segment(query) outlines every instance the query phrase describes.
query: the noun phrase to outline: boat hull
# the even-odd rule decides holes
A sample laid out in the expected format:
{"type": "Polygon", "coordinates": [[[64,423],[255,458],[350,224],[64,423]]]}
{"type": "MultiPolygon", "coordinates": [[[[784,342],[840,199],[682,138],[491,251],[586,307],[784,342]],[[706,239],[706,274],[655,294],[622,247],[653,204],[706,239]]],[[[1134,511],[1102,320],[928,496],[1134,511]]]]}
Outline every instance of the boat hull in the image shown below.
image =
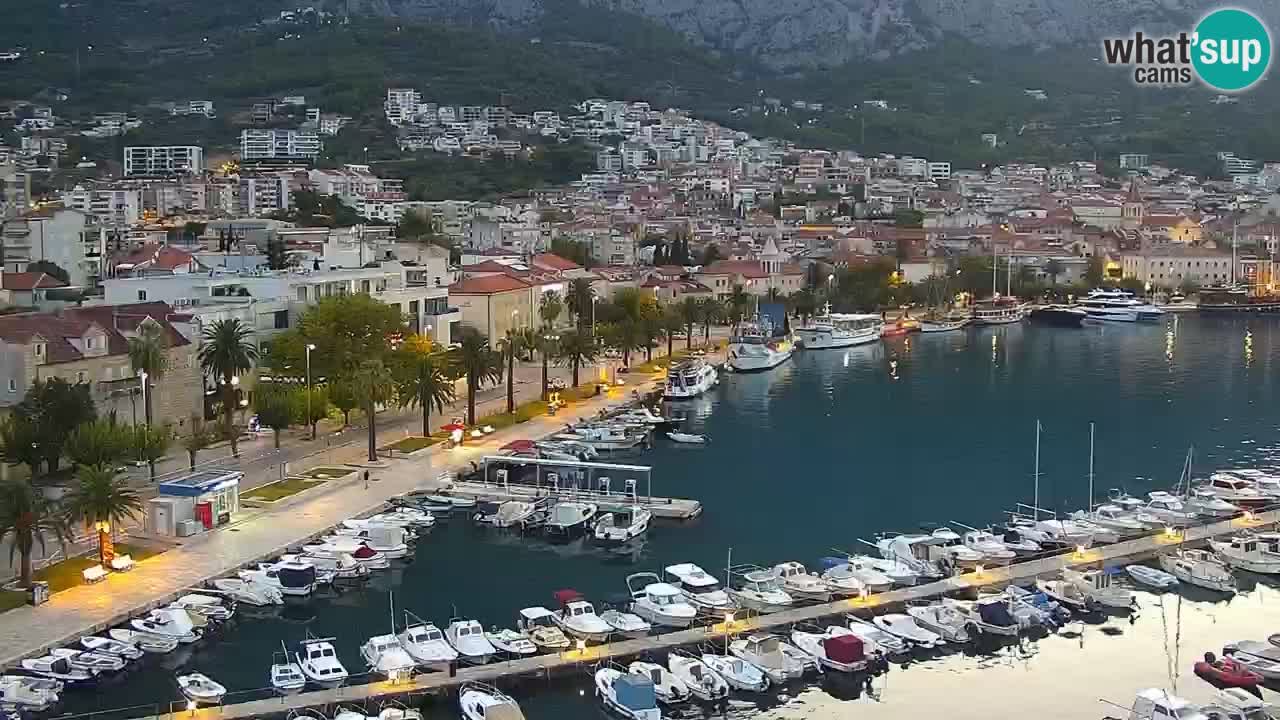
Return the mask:
{"type": "Polygon", "coordinates": [[[879,330],[856,333],[824,333],[799,329],[797,333],[801,347],[807,350],[817,350],[845,348],[874,342],[882,338],[879,330]]]}
{"type": "Polygon", "coordinates": [[[784,350],[775,350],[767,348],[761,353],[749,352],[749,349],[755,349],[761,347],[752,345],[732,345],[730,349],[727,364],[736,372],[758,372],[775,368],[792,357],[793,351],[789,346],[784,350]]]}

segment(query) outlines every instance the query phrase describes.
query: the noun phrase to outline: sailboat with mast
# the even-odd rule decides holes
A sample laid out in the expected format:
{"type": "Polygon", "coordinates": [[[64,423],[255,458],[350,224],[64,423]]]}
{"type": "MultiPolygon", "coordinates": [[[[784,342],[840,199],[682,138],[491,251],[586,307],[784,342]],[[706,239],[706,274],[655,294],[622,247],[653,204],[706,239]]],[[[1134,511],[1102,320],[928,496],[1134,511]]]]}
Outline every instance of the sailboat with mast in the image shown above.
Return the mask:
{"type": "Polygon", "coordinates": [[[1025,316],[1025,308],[1011,292],[1012,254],[1013,247],[1011,241],[1006,281],[1006,292],[1003,296],[999,294],[997,286],[998,266],[995,242],[993,241],[992,295],[989,299],[976,302],[973,307],[972,319],[975,324],[986,325],[1010,324],[1022,321],[1025,316]]]}
{"type": "Polygon", "coordinates": [[[930,278],[929,295],[929,308],[920,319],[920,330],[924,333],[937,333],[954,331],[962,329],[972,321],[969,315],[958,310],[949,303],[948,280],[949,276],[945,272],[943,275],[930,278]]]}

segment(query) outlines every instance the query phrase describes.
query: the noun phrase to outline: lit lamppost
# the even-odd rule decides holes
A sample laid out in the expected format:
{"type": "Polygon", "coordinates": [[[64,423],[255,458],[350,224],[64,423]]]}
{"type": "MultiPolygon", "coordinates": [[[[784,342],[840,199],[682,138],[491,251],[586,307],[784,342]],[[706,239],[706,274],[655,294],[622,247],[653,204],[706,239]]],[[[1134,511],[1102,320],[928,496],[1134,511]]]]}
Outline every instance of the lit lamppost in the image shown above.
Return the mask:
{"type": "Polygon", "coordinates": [[[141,391],[142,403],[144,407],[144,421],[149,424],[150,419],[149,415],[146,411],[147,405],[147,384],[148,374],[144,369],[138,373],[141,385],[141,391]]]}
{"type": "Polygon", "coordinates": [[[310,355],[312,351],[316,349],[316,345],[310,343],[305,346],[305,369],[306,383],[307,405],[307,420],[311,427],[310,439],[314,441],[316,436],[316,424],[312,414],[312,389],[310,369],[310,355]]]}

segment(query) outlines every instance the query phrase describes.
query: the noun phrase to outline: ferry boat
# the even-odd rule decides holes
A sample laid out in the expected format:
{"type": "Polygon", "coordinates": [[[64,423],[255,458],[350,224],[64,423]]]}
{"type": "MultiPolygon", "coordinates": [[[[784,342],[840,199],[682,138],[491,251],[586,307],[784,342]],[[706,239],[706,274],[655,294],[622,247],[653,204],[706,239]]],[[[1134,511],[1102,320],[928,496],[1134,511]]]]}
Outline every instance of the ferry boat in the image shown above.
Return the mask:
{"type": "Polygon", "coordinates": [[[768,370],[777,366],[791,357],[794,349],[791,339],[784,337],[773,337],[771,324],[767,318],[760,317],[754,321],[741,323],[736,335],[731,338],[728,350],[728,364],[734,371],[743,372],[768,370]]]}
{"type": "Polygon", "coordinates": [[[1009,324],[1021,322],[1025,316],[1025,308],[1014,296],[1004,296],[976,302],[973,307],[973,323],[979,325],[990,325],[1009,324]]]}
{"type": "Polygon", "coordinates": [[[1081,304],[1088,316],[1088,320],[1115,322],[1137,322],[1152,323],[1157,322],[1165,315],[1165,311],[1147,302],[1136,299],[1133,294],[1123,290],[1092,290],[1081,304]]]}
{"type": "Polygon", "coordinates": [[[872,342],[881,338],[885,323],[879,315],[867,314],[830,313],[828,304],[824,315],[816,316],[806,325],[797,329],[800,344],[805,350],[843,348],[872,342]]]}
{"type": "Polygon", "coordinates": [[[663,394],[666,399],[690,399],[701,395],[709,390],[717,384],[719,379],[715,368],[700,358],[673,365],[668,372],[667,384],[663,394]]]}

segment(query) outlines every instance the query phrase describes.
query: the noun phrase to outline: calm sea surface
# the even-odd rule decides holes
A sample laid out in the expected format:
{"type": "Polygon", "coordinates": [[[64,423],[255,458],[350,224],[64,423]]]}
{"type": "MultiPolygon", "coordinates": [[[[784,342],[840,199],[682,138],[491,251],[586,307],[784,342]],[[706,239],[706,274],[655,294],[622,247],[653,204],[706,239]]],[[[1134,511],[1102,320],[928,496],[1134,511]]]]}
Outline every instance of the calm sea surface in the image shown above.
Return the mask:
{"type": "MultiPolygon", "coordinates": [[[[161,657],[90,692],[68,691],[64,711],[80,712],[174,700],[173,669],[200,669],[235,691],[266,687],[272,653],[284,642],[293,650],[306,631],[336,638],[341,659],[353,673],[364,668],[357,649],[369,636],[389,631],[389,600],[443,626],[453,614],[476,618],[486,625],[512,625],[519,607],[551,604],[554,590],[572,587],[597,600],[623,592],[626,575],[689,560],[721,575],[731,550],[734,563],[814,562],[834,549],[854,550],[878,532],[912,530],[927,522],[983,525],[1001,519],[1004,510],[1032,499],[1035,425],[1041,421],[1041,507],[1070,510],[1086,503],[1089,423],[1096,423],[1095,465],[1097,495],[1119,486],[1136,493],[1176,483],[1188,446],[1194,445],[1197,476],[1220,467],[1280,467],[1280,319],[1179,317],[1159,326],[1104,326],[1075,330],[1021,326],[899,339],[860,348],[803,353],[768,373],[728,377],[708,396],[672,408],[689,417],[686,429],[710,436],[707,447],[674,446],[661,439],[655,448],[620,460],[653,465],[653,494],[699,499],[706,513],[691,523],[657,525],[641,547],[624,554],[484,532],[457,518],[419,541],[413,562],[400,562],[365,583],[255,618],[247,608],[215,638],[161,657]]],[[[1144,596],[1137,620],[1111,619],[1073,638],[1054,637],[927,658],[875,680],[871,689],[836,679],[729,706],[728,716],[774,718],[903,717],[992,718],[1032,711],[1037,718],[1098,718],[1108,713],[1099,697],[1127,705],[1138,687],[1174,685],[1191,698],[1206,699],[1213,690],[1189,673],[1194,656],[1233,640],[1265,637],[1280,628],[1280,591],[1247,577],[1248,591],[1228,603],[1199,596],[1144,596]]],[[[599,718],[586,670],[580,676],[513,687],[529,718],[599,718]]],[[[441,702],[426,708],[431,717],[456,717],[454,706],[441,702]]]]}

